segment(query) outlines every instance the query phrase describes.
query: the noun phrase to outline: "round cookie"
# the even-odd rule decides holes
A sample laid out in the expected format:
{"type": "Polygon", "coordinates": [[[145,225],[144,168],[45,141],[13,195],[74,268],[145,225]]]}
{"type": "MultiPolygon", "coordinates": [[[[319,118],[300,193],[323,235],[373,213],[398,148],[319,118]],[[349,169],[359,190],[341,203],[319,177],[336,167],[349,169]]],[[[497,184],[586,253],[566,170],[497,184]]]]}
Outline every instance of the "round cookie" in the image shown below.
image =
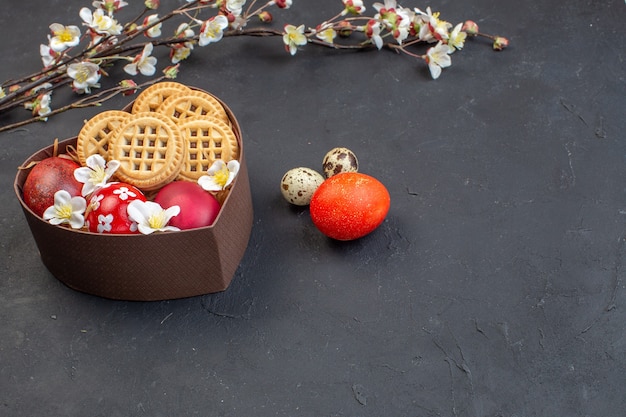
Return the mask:
{"type": "Polygon", "coordinates": [[[230,121],[225,110],[219,101],[213,96],[202,91],[193,90],[186,93],[179,93],[171,96],[164,100],[162,104],[157,111],[179,122],[185,118],[197,116],[211,116],[219,119],[228,124],[230,121]]]}
{"type": "Polygon", "coordinates": [[[184,141],[178,126],[169,118],[159,113],[151,112],[134,113],[111,135],[109,143],[109,158],[120,161],[120,166],[115,174],[120,181],[127,182],[145,191],[155,190],[175,179],[180,171],[184,157],[184,141]]]}
{"type": "Polygon", "coordinates": [[[178,176],[180,180],[196,181],[200,176],[204,175],[213,162],[218,159],[228,162],[239,158],[239,145],[236,136],[229,125],[217,118],[205,116],[201,117],[197,116],[183,119],[177,124],[184,139],[184,156],[183,165],[178,176]]]}
{"type": "Polygon", "coordinates": [[[85,166],[87,157],[97,153],[107,160],[109,159],[108,153],[109,139],[112,134],[130,115],[130,113],[116,110],[108,110],[100,113],[88,120],[82,127],[77,136],[77,142],[76,146],[77,156],[81,165],[85,166]]]}
{"type": "Polygon", "coordinates": [[[151,112],[155,112],[167,98],[173,95],[191,92],[191,88],[179,83],[171,81],[166,81],[154,84],[142,91],[137,97],[132,107],[132,113],[151,112]]]}

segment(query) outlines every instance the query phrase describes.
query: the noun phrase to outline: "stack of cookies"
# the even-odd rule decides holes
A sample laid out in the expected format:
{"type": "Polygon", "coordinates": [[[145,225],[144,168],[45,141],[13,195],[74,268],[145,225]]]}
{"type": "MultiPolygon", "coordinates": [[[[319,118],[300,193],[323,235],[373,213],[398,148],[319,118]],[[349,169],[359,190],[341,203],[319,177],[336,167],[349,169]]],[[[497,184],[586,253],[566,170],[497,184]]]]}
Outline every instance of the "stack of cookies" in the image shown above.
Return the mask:
{"type": "Polygon", "coordinates": [[[154,191],[174,180],[197,181],[218,158],[227,161],[239,159],[239,145],[227,114],[221,103],[212,95],[175,82],[162,82],[153,85],[141,92],[133,104],[130,112],[112,110],[102,112],[86,122],[78,134],[76,149],[78,159],[82,166],[90,155],[99,154],[107,160],[118,160],[120,164],[115,176],[121,181],[131,184],[144,191],[154,191]]]}

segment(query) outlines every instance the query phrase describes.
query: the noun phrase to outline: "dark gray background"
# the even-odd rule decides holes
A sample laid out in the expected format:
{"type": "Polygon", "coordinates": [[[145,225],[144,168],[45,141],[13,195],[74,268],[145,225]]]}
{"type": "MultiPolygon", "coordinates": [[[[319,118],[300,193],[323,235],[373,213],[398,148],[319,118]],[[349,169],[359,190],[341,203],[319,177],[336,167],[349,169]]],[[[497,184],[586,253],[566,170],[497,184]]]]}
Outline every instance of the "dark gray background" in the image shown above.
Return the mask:
{"type": "MultiPolygon", "coordinates": [[[[626,280],[623,266],[626,249],[624,34],[626,6],[621,0],[595,1],[443,0],[429,4],[407,1],[403,6],[432,7],[453,23],[474,18],[484,31],[509,37],[512,47],[496,54],[485,40],[470,41],[437,82],[431,80],[425,64],[390,52],[345,53],[308,46],[292,57],[285,53],[280,39],[231,38],[199,50],[183,67],[179,81],[211,91],[232,107],[243,129],[256,215],[249,248],[227,292],[180,300],[145,303],[112,301],[72,291],[52,277],[42,264],[11,186],[18,165],[36,150],[77,133],[81,122],[99,110],[76,111],[0,135],[0,253],[0,415],[5,416],[507,416],[622,416],[626,405],[626,280]],[[386,183],[393,201],[387,219],[375,233],[355,242],[339,243],[326,239],[312,225],[307,210],[288,206],[277,187],[284,172],[299,165],[320,169],[323,155],[334,146],[348,146],[359,156],[362,170],[386,183]]],[[[79,24],[78,10],[92,1],[33,0],[13,3],[0,14],[0,80],[32,72],[40,67],[38,46],[46,41],[49,23],[79,24]]],[[[312,26],[340,10],[340,0],[295,0],[292,9],[275,13],[275,27],[290,23],[312,26]]],[[[129,99],[119,98],[102,108],[121,108],[129,99]]],[[[20,112],[1,116],[2,122],[23,116],[20,112]]],[[[183,2],[162,0],[162,9],[183,2]]],[[[53,104],[63,103],[64,92],[57,93],[53,104]]]]}

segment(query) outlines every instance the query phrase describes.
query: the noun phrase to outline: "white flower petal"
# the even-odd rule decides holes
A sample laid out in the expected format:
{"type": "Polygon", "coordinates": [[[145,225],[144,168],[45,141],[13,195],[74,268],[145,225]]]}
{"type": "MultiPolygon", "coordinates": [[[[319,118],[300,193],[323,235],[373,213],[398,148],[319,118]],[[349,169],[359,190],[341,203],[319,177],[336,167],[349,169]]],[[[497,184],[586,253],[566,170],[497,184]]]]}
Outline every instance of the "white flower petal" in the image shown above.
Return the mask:
{"type": "Polygon", "coordinates": [[[86,183],[89,182],[91,171],[91,169],[87,167],[79,167],[81,168],[76,168],[74,171],[74,176],[76,180],[82,183],[86,183]]]}
{"type": "Polygon", "coordinates": [[[105,172],[108,176],[108,178],[110,178],[120,166],[120,161],[116,160],[111,160],[107,163],[105,172]]]}
{"type": "Polygon", "coordinates": [[[82,188],[81,191],[81,195],[83,196],[87,196],[96,190],[97,186],[93,183],[90,181],[88,181],[84,183],[82,188]]]}
{"type": "Polygon", "coordinates": [[[152,43],[147,43],[144,47],[142,53],[143,56],[146,57],[152,54],[154,48],[152,43]]]}
{"type": "Polygon", "coordinates": [[[61,52],[68,48],[67,47],[65,43],[62,42],[55,37],[50,39],[50,47],[53,51],[57,52],[61,52]]]}
{"type": "Polygon", "coordinates": [[[103,168],[106,166],[106,162],[104,158],[99,154],[93,154],[86,159],[86,166],[93,169],[98,168],[98,167],[103,168]]]}
{"type": "Polygon", "coordinates": [[[200,186],[206,191],[219,191],[222,189],[220,185],[215,181],[214,177],[207,175],[205,175],[200,177],[197,181],[200,186]]]}
{"type": "Polygon", "coordinates": [[[77,196],[72,198],[71,197],[70,203],[72,210],[73,213],[78,213],[76,212],[83,213],[86,209],[86,201],[83,197],[77,196]]]}
{"type": "Polygon", "coordinates": [[[71,218],[70,216],[69,222],[70,226],[74,229],[80,229],[84,224],[84,217],[82,214],[76,213],[72,213],[71,218]]]}
{"type": "Polygon", "coordinates": [[[137,223],[138,225],[138,229],[140,232],[141,233],[145,235],[148,235],[156,231],[156,229],[153,229],[146,224],[142,223],[137,223]]]}
{"type": "Polygon", "coordinates": [[[232,172],[230,172],[229,175],[229,177],[224,187],[225,188],[229,186],[233,181],[235,178],[237,174],[232,172]]]}
{"type": "Polygon", "coordinates": [[[54,206],[50,206],[45,210],[43,214],[43,218],[46,220],[50,220],[55,219],[56,213],[56,207],[54,206]]]}
{"type": "Polygon", "coordinates": [[[227,167],[230,172],[235,174],[235,176],[238,172],[240,167],[240,165],[239,161],[235,160],[232,160],[227,163],[227,167]]]}
{"type": "Polygon", "coordinates": [[[179,231],[181,230],[177,227],[173,226],[166,226],[158,230],[163,232],[168,231],[179,231]]]}
{"type": "Polygon", "coordinates": [[[223,170],[225,165],[226,165],[224,161],[220,159],[216,160],[215,160],[211,166],[207,171],[208,175],[213,175],[217,172],[223,170]]]}
{"type": "Polygon", "coordinates": [[[57,206],[62,206],[70,204],[71,198],[71,197],[70,193],[64,190],[60,190],[55,193],[54,198],[54,205],[57,206]]]}
{"type": "Polygon", "coordinates": [[[90,25],[93,19],[92,17],[92,13],[90,9],[86,7],[80,8],[79,15],[81,18],[86,24],[90,25]]]}
{"type": "Polygon", "coordinates": [[[448,55],[446,55],[440,59],[439,64],[442,68],[445,68],[450,66],[451,64],[451,57],[448,55]]]}
{"type": "Polygon", "coordinates": [[[150,214],[148,206],[143,204],[143,202],[139,200],[133,200],[127,207],[127,213],[130,219],[140,225],[147,225],[147,220],[150,214]]]}
{"type": "Polygon", "coordinates": [[[47,219],[50,224],[55,225],[59,225],[63,223],[66,219],[59,218],[55,217],[51,217],[53,218],[47,219]]]}
{"type": "Polygon", "coordinates": [[[49,25],[49,28],[52,33],[56,33],[61,31],[64,29],[64,25],[57,23],[53,23],[49,25]]]}
{"type": "Polygon", "coordinates": [[[166,223],[173,217],[177,216],[180,212],[180,207],[177,205],[175,205],[170,207],[165,210],[166,219],[166,223]]]}
{"type": "Polygon", "coordinates": [[[442,71],[441,67],[440,66],[435,64],[429,63],[428,65],[431,75],[431,76],[433,79],[437,79],[440,75],[442,71]]]}
{"type": "Polygon", "coordinates": [[[135,75],[137,75],[137,65],[133,63],[129,63],[123,67],[123,70],[127,73],[134,76],[135,75]]]}
{"type": "Polygon", "coordinates": [[[139,70],[143,76],[151,76],[155,74],[156,72],[156,67],[151,63],[147,62],[145,63],[139,67],[139,70]]]}

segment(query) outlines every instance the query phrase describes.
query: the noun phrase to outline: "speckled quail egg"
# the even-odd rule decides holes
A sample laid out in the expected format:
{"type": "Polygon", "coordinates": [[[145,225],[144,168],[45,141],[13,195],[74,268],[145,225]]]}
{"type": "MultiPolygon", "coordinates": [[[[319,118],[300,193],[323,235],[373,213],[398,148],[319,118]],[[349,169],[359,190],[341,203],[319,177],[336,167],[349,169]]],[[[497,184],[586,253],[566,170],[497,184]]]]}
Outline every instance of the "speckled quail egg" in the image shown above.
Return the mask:
{"type": "Polygon", "coordinates": [[[324,180],[324,177],[318,172],[310,168],[302,167],[298,167],[287,171],[282,178],[281,183],[281,191],[283,196],[289,203],[300,206],[305,206],[309,204],[314,193],[324,180]]]}
{"type": "Polygon", "coordinates": [[[358,161],[356,155],[350,150],[344,147],[336,147],[328,152],[323,159],[322,166],[325,177],[328,178],[339,173],[346,172],[358,172],[358,161]]]}

